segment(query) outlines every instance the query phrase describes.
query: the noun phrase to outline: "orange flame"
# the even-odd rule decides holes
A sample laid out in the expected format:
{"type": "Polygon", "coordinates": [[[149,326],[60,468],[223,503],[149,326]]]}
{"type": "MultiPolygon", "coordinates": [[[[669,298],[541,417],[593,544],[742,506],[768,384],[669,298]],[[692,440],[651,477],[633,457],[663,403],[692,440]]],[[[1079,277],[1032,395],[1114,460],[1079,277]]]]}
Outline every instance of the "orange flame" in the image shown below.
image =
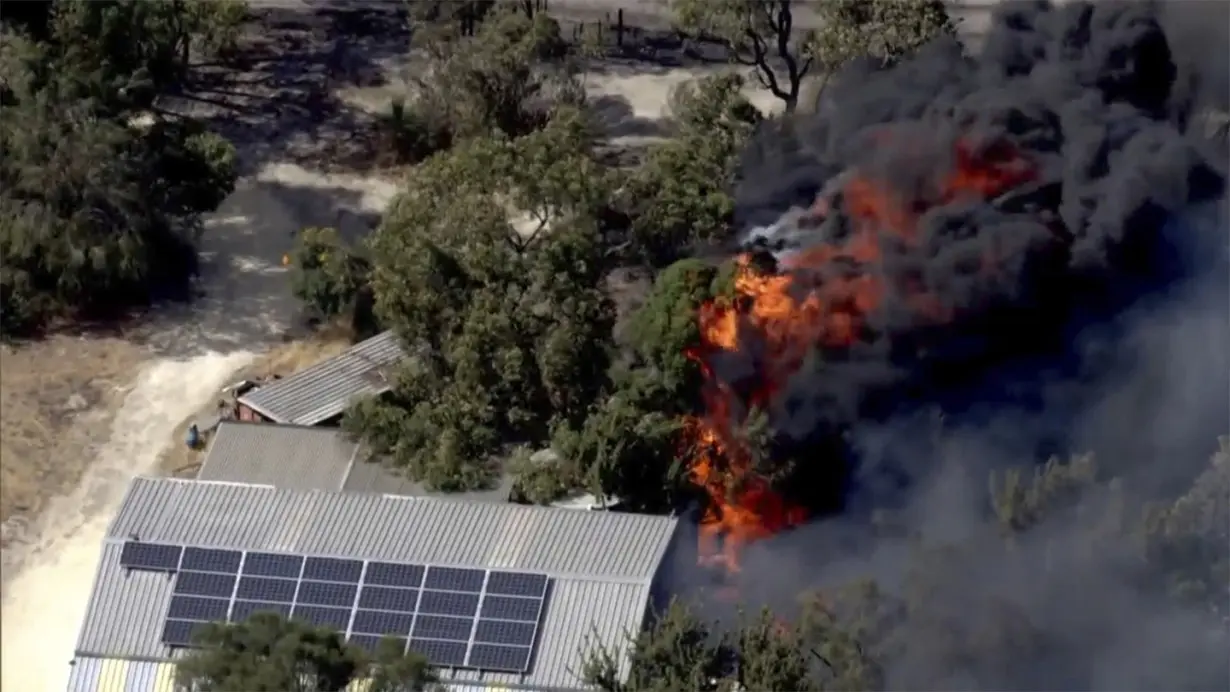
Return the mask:
{"type": "MultiPolygon", "coordinates": [[[[883,256],[885,240],[909,249],[916,241],[919,218],[931,208],[962,200],[987,200],[1035,178],[1036,168],[1016,147],[1001,141],[977,150],[964,140],[956,145],[954,170],[938,182],[929,199],[905,199],[888,186],[864,176],[854,176],[843,185],[840,204],[853,229],[844,242],[811,247],[784,261],[781,273],[766,273],[756,268],[748,255],[738,257],[733,298],[721,298],[702,305],[698,313],[701,344],[686,354],[700,366],[706,382],[702,393],[705,414],[688,420],[686,455],[692,481],[705,491],[708,501],[700,522],[700,562],[738,573],[742,547],[799,525],[807,519],[807,509],[787,502],[753,466],[752,453],[740,435],[751,409],[766,407],[816,346],[844,348],[858,341],[866,327],[866,316],[879,307],[889,287],[881,272],[868,271],[883,256]],[[717,377],[712,366],[713,356],[742,351],[755,360],[755,381],[742,402],[731,386],[717,377]],[[838,264],[858,271],[838,271],[838,264]]],[[[896,286],[919,317],[941,324],[952,317],[944,306],[914,285],[896,286]]],[[[812,216],[822,216],[828,212],[830,200],[821,199],[812,207],[812,216]]]]}

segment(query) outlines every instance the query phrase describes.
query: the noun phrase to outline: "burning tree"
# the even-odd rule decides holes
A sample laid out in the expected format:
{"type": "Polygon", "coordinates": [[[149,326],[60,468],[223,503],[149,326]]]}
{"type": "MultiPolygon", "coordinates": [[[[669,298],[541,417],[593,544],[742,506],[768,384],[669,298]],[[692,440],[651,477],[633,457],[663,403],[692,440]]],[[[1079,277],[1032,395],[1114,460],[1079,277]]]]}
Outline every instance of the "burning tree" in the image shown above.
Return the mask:
{"type": "MultiPolygon", "coordinates": [[[[765,128],[743,157],[737,209],[761,249],[736,258],[731,290],[698,308],[699,340],[686,352],[704,372],[703,411],[688,419],[683,453],[692,478],[708,499],[702,523],[702,559],[736,571],[741,546],[800,524],[819,508],[786,449],[842,436],[864,418],[881,419],[930,402],[960,413],[971,401],[1002,400],[1021,362],[1061,362],[1074,356],[1067,334],[1118,314],[1139,296],[1194,270],[1177,261],[1178,249],[1200,240],[1170,221],[1223,194],[1224,180],[1213,147],[1187,131],[1190,105],[1173,86],[1178,71],[1160,24],[1145,6],[1012,5],[1000,12],[981,52],[969,58],[955,41],[941,39],[891,70],[854,66],[831,87],[832,107],[821,116],[796,116],[765,128]],[[1099,38],[1073,44],[1073,35],[1099,38]]],[[[814,464],[842,467],[847,459],[812,454],[814,464]]],[[[846,477],[839,471],[815,477],[840,485],[846,477]]]]}

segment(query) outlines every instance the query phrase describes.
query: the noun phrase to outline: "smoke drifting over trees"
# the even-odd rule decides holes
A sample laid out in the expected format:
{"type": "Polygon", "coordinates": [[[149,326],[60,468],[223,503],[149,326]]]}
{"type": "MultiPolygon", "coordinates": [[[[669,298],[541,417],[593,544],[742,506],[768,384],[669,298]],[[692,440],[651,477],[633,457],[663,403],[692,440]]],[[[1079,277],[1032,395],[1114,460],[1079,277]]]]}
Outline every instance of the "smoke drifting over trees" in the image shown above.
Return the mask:
{"type": "MultiPolygon", "coordinates": [[[[851,599],[831,597],[819,611],[857,636],[881,668],[856,683],[870,688],[1095,689],[1221,688],[1227,686],[1228,500],[1214,497],[1230,477],[1216,440],[1230,416],[1225,140],[1210,136],[1209,109],[1225,104],[1224,32],[1200,35],[1178,8],[1132,3],[1004,4],[977,53],[943,37],[889,70],[870,64],[850,66],[829,88],[816,111],[765,126],[741,160],[735,212],[757,250],[740,266],[734,300],[717,300],[701,310],[703,358],[723,403],[707,407],[732,469],[740,456],[762,454],[784,469],[777,490],[813,510],[835,482],[848,488],[832,515],[748,550],[740,577],[742,588],[780,604],[805,587],[868,578],[878,586],[851,599]],[[719,429],[746,427],[757,409],[767,411],[772,442],[757,451],[719,429]],[[1029,467],[1049,449],[1060,457],[1036,473],[1007,470],[1029,467]],[[818,441],[834,438],[848,451],[848,464],[818,441]]],[[[840,663],[826,667],[848,684],[840,663]]]]}

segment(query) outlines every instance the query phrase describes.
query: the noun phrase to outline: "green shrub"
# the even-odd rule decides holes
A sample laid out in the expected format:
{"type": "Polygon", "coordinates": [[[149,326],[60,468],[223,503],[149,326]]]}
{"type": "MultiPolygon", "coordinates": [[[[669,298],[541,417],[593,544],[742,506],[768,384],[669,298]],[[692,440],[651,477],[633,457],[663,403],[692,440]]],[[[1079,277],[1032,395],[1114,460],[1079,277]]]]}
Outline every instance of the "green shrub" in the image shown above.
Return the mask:
{"type": "Polygon", "coordinates": [[[354,313],[368,282],[370,267],[367,259],[343,241],[336,229],[309,227],[299,232],[295,248],[285,261],[291,267],[292,292],[323,320],[354,313]]]}

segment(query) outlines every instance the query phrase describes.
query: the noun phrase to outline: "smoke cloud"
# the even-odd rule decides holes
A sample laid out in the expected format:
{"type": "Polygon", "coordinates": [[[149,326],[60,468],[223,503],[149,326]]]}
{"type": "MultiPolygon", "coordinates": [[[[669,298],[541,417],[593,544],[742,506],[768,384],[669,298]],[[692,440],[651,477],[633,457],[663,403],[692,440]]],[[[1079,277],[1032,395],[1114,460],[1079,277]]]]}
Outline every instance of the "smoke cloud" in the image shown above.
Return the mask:
{"type": "MultiPolygon", "coordinates": [[[[1136,580],[1138,556],[1122,527],[1127,507],[1185,492],[1230,429],[1230,229],[1225,208],[1226,140],[1210,136],[1210,124],[1229,104],[1226,3],[1026,3],[1000,5],[977,53],[945,39],[890,70],[855,64],[836,79],[814,113],[770,124],[742,157],[736,198],[739,217],[755,247],[772,253],[799,304],[812,296],[852,327],[850,339],[831,339],[832,325],[809,332],[820,352],[800,365],[767,404],[779,451],[797,457],[823,438],[840,437],[854,460],[840,513],[749,549],[744,575],[754,595],[779,603],[803,587],[871,576],[891,590],[907,583],[917,540],[965,546],[934,571],[943,576],[927,597],[935,612],[928,624],[905,624],[903,645],[885,655],[892,688],[1097,689],[1225,689],[1230,683],[1230,634],[1223,614],[1188,609],[1136,580]],[[988,509],[987,474],[1085,450],[1096,455],[1101,472],[1122,482],[1098,488],[1025,535],[1006,553],[988,509]],[[868,521],[871,508],[894,508],[912,538],[890,538],[868,521]],[[870,227],[876,230],[875,252],[862,250],[870,227]],[[946,658],[961,637],[967,658],[946,658]]],[[[710,360],[719,378],[735,383],[769,367],[764,330],[746,329],[734,357],[710,360]]]]}

